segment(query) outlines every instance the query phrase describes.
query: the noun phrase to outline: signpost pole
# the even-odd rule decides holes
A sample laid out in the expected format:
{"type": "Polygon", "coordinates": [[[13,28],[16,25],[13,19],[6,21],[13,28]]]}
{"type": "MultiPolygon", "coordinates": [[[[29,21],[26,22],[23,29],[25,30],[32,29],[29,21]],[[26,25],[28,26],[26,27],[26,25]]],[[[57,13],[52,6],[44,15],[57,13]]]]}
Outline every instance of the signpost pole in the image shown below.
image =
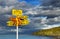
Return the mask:
{"type": "Polygon", "coordinates": [[[18,39],[18,19],[16,18],[17,23],[16,26],[16,39],[18,39]]]}

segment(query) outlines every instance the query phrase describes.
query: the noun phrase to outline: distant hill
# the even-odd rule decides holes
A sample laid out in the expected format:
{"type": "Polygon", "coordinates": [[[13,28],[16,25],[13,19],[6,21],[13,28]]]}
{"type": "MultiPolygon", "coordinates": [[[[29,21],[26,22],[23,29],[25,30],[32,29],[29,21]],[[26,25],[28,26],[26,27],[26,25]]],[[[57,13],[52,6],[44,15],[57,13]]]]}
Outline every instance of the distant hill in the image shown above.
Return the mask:
{"type": "Polygon", "coordinates": [[[55,28],[43,30],[38,31],[33,33],[33,35],[42,36],[60,36],[60,27],[57,27],[55,28]]]}

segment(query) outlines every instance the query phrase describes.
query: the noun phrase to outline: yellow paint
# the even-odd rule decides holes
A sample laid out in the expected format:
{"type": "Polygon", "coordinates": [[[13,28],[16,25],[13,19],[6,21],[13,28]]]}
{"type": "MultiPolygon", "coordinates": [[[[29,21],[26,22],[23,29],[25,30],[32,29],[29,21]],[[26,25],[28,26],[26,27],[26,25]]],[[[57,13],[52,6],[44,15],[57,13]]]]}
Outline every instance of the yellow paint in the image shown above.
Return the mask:
{"type": "Polygon", "coordinates": [[[12,11],[12,15],[17,16],[22,16],[22,10],[18,10],[14,9],[12,11]]]}
{"type": "Polygon", "coordinates": [[[8,21],[7,24],[7,26],[13,26],[13,22],[12,21],[8,21]]]}
{"type": "Polygon", "coordinates": [[[25,19],[27,19],[29,17],[26,15],[22,17],[25,19]]]}
{"type": "Polygon", "coordinates": [[[29,24],[29,20],[24,20],[24,22],[23,20],[21,25],[28,25],[29,24]]]}
{"type": "Polygon", "coordinates": [[[10,26],[17,26],[24,25],[28,25],[29,24],[29,20],[27,18],[29,17],[25,15],[26,16],[22,15],[22,10],[18,10],[14,9],[12,11],[12,15],[17,17],[15,17],[16,20],[11,21],[13,20],[11,20],[7,22],[7,25],[10,26]],[[19,21],[20,19],[21,21],[22,22],[19,21]],[[14,22],[15,21],[17,22],[14,22]]]}
{"type": "Polygon", "coordinates": [[[16,17],[16,22],[17,20],[16,25],[17,27],[18,25],[18,19],[16,17]]]}
{"type": "Polygon", "coordinates": [[[26,19],[29,20],[27,18],[29,17],[27,15],[23,16],[24,15],[20,16],[18,16],[22,19],[26,19]]]}

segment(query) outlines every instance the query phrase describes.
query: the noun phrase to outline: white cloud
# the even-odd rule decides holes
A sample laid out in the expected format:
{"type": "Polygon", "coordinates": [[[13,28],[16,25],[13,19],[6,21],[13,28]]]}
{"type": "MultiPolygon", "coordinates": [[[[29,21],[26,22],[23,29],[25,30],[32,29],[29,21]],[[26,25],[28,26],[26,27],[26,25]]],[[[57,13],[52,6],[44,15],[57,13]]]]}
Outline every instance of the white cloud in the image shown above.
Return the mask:
{"type": "Polygon", "coordinates": [[[7,5],[12,5],[17,3],[19,1],[15,0],[1,0],[0,2],[3,2],[7,5]]]}
{"type": "MultiPolygon", "coordinates": [[[[7,4],[3,7],[4,6],[0,6],[0,14],[9,12],[9,10],[10,12],[12,8],[21,9],[23,9],[25,11],[24,14],[29,15],[29,14],[34,15],[60,15],[60,9],[56,8],[53,10],[42,10],[45,8],[42,6],[37,5],[36,7],[33,7],[33,5],[28,5],[25,1],[21,2],[19,2],[16,0],[1,0],[3,1],[7,4]]],[[[60,25],[59,26],[60,22],[60,17],[51,18],[47,19],[47,17],[31,17],[30,20],[31,18],[30,22],[32,22],[26,27],[29,27],[31,30],[31,28],[38,29],[49,29],[55,27],[59,27],[60,25]]],[[[26,30],[27,29],[19,29],[19,32],[22,32],[26,30]]],[[[9,31],[14,32],[16,31],[16,29],[12,29],[9,31]]],[[[9,17],[10,17],[10,15],[4,14],[4,16],[9,17]]],[[[4,20],[5,20],[5,19],[4,18],[4,20]]]]}
{"type": "Polygon", "coordinates": [[[0,30],[5,30],[3,29],[5,28],[0,26],[0,30]]]}
{"type": "Polygon", "coordinates": [[[24,1],[20,2],[17,0],[2,0],[1,2],[0,0],[0,4],[2,1],[4,3],[2,7],[2,4],[0,7],[0,11],[1,13],[0,14],[4,13],[8,13],[12,11],[11,10],[14,8],[17,9],[21,9],[25,11],[30,8],[33,7],[34,6],[32,6],[24,1]],[[30,7],[30,6],[31,6],[32,7],[30,7]]]}
{"type": "Polygon", "coordinates": [[[1,0],[0,3],[3,2],[4,4],[4,6],[0,6],[0,14],[5,13],[6,13],[10,12],[13,7],[14,9],[14,4],[18,3],[17,2],[17,0],[1,0]]]}
{"type": "Polygon", "coordinates": [[[34,7],[27,10],[28,11],[24,14],[30,15],[28,14],[33,15],[58,15],[59,17],[60,13],[60,8],[59,7],[55,8],[57,7],[51,9],[51,8],[46,7],[46,9],[44,6],[40,6],[38,5],[34,7]],[[45,9],[45,10],[44,11],[44,9],[45,9]]]}
{"type": "MultiPolygon", "coordinates": [[[[18,0],[2,0],[1,2],[4,2],[5,3],[5,7],[4,8],[2,6],[0,6],[0,9],[2,9],[2,10],[0,10],[1,13],[2,11],[4,12],[3,10],[5,10],[5,13],[7,10],[11,10],[12,8],[16,8],[16,9],[22,9],[22,10],[26,11],[25,14],[29,15],[28,14],[31,14],[31,15],[60,15],[60,10],[59,7],[58,8],[53,8],[53,10],[51,10],[47,7],[46,6],[44,7],[44,6],[37,5],[38,6],[32,7],[33,5],[28,5],[28,3],[25,2],[24,0],[23,2],[18,2],[18,0]],[[42,10],[47,8],[48,10],[42,10]],[[30,6],[32,6],[30,7],[30,6]],[[11,8],[11,7],[13,7],[11,8]],[[9,9],[8,8],[9,8],[9,9]],[[10,8],[11,8],[11,9],[10,8]]],[[[51,8],[51,6],[50,7],[51,8]]]]}
{"type": "Polygon", "coordinates": [[[12,6],[8,6],[10,7],[6,6],[3,8],[1,5],[0,7],[0,14],[10,12],[8,11],[12,11],[10,10],[14,7],[12,6]]]}
{"type": "Polygon", "coordinates": [[[0,27],[0,33],[6,33],[7,31],[7,29],[5,27],[1,26],[0,27]]]}
{"type": "Polygon", "coordinates": [[[33,29],[48,29],[56,27],[60,27],[60,15],[59,17],[51,18],[47,19],[47,17],[37,17],[31,18],[30,28],[31,27],[33,29]]]}
{"type": "MultiPolygon", "coordinates": [[[[20,28],[19,27],[18,32],[22,33],[20,32],[25,32],[30,30],[31,29],[26,29],[20,28]]],[[[16,29],[12,29],[7,31],[11,32],[16,32],[18,30],[16,29]]]]}
{"type": "Polygon", "coordinates": [[[45,27],[40,28],[42,29],[50,29],[56,27],[60,27],[60,24],[55,24],[53,25],[44,25],[45,27]]]}
{"type": "MultiPolygon", "coordinates": [[[[18,29],[12,29],[8,31],[14,32],[18,31],[16,30],[18,29]]],[[[20,32],[22,32],[22,29],[20,28],[17,30],[20,32]]]]}
{"type": "MultiPolygon", "coordinates": [[[[40,6],[40,5],[37,5],[38,6],[32,7],[33,5],[28,5],[28,3],[25,2],[24,0],[23,2],[18,2],[18,0],[4,0],[4,1],[2,0],[1,2],[3,1],[4,2],[6,3],[5,7],[0,6],[0,9],[3,9],[3,10],[0,10],[1,13],[2,11],[5,10],[5,13],[7,10],[11,10],[12,8],[21,9],[27,12],[24,13],[28,15],[31,14],[31,15],[60,15],[60,9],[59,8],[54,8],[54,10],[43,10],[46,7],[40,6]],[[31,7],[30,7],[31,6],[31,7]],[[8,8],[9,8],[9,9],[8,8]],[[11,8],[11,9],[10,9],[11,8]]],[[[48,7],[47,7],[48,8],[48,7]]],[[[8,12],[9,12],[9,11],[8,12]]]]}

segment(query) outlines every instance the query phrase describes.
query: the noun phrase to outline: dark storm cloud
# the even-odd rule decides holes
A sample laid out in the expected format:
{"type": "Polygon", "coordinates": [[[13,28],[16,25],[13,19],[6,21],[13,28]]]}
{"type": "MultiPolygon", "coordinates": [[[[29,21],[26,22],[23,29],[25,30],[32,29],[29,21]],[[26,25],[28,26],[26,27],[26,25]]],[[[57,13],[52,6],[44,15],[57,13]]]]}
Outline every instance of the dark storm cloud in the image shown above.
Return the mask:
{"type": "MultiPolygon", "coordinates": [[[[31,23],[23,28],[22,29],[24,29],[24,30],[28,28],[28,29],[41,29],[44,28],[47,29],[47,28],[56,27],[60,26],[60,25],[57,24],[57,25],[52,25],[56,23],[60,23],[60,21],[57,20],[60,20],[60,17],[52,18],[51,19],[47,19],[47,16],[46,17],[43,17],[44,15],[50,15],[50,16],[53,15],[54,16],[55,15],[59,16],[60,15],[60,9],[57,8],[57,10],[55,9],[54,10],[51,10],[53,8],[53,6],[56,7],[53,4],[50,4],[51,1],[53,0],[48,0],[47,1],[45,0],[44,0],[42,5],[44,5],[44,6],[40,6],[38,5],[34,7],[33,5],[30,5],[24,1],[23,2],[19,2],[17,0],[3,0],[2,1],[0,0],[0,25],[2,25],[4,27],[5,26],[5,28],[8,28],[9,29],[10,28],[11,29],[12,28],[12,30],[11,31],[17,31],[13,29],[12,27],[9,27],[9,28],[6,26],[7,24],[6,23],[9,17],[10,17],[10,14],[11,14],[11,9],[16,8],[16,9],[22,9],[23,10],[23,12],[25,15],[28,15],[28,16],[31,15],[31,16],[30,16],[31,18],[29,18],[31,23]],[[48,10],[44,10],[44,9],[48,9],[48,10]],[[42,16],[42,17],[39,17],[42,16]],[[47,2],[49,2],[47,3],[47,2]],[[50,5],[52,5],[50,6],[50,5]],[[44,4],[45,4],[45,5],[44,4]],[[50,8],[49,8],[50,7],[50,8]],[[10,14],[9,14],[10,13],[10,14]],[[39,16],[38,15],[39,15],[39,16]],[[34,17],[33,17],[34,16],[34,17]],[[37,16],[38,16],[38,17],[37,16]],[[52,23],[52,24],[51,23],[52,23]],[[51,24],[51,25],[50,25],[51,24]],[[25,28],[25,29],[24,28],[25,28]]],[[[20,30],[22,30],[20,29],[20,30]]],[[[23,30],[22,31],[23,31],[23,30]]]]}
{"type": "Polygon", "coordinates": [[[56,7],[60,7],[60,0],[42,0],[42,5],[45,6],[51,6],[56,7]]]}

